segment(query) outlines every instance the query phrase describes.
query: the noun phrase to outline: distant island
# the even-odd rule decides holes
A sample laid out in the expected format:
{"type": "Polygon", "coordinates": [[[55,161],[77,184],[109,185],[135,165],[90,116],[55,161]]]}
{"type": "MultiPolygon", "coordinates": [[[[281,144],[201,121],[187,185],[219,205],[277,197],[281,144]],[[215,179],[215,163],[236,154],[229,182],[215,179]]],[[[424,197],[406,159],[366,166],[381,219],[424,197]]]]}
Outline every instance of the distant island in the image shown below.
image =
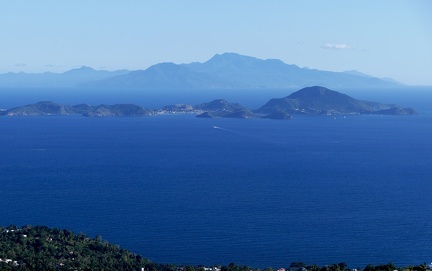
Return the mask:
{"type": "MultiPolygon", "coordinates": [[[[101,236],[91,238],[82,233],[76,234],[66,229],[51,228],[44,226],[33,226],[29,225],[21,227],[12,225],[7,227],[0,227],[0,271],[13,270],[29,271],[42,270],[46,271],[63,270],[111,270],[134,271],[256,271],[261,269],[242,266],[231,263],[226,266],[217,265],[207,266],[202,265],[198,266],[154,263],[142,256],[104,241],[101,236]]],[[[352,271],[345,262],[327,265],[321,267],[315,264],[307,264],[300,262],[293,262],[288,267],[266,268],[262,271],[352,271]]],[[[424,271],[432,269],[432,265],[423,264],[415,266],[397,267],[390,263],[376,266],[368,265],[362,271],[424,271]]]]}
{"type": "Polygon", "coordinates": [[[405,108],[395,105],[364,101],[355,99],[347,95],[319,86],[314,86],[301,89],[284,98],[274,98],[269,100],[266,104],[255,110],[251,110],[237,103],[231,103],[223,99],[219,99],[206,103],[195,105],[180,104],[164,106],[163,108],[155,110],[147,109],[137,105],[131,104],[102,105],[96,106],[81,104],[72,106],[59,104],[49,101],[45,101],[26,105],[0,111],[0,116],[31,116],[54,115],[79,115],[89,117],[109,117],[132,116],[136,117],[169,114],[194,114],[201,118],[256,118],[279,119],[291,119],[293,115],[350,115],[367,114],[390,115],[412,115],[417,113],[413,108],[405,108]]]}
{"type": "Polygon", "coordinates": [[[319,86],[314,86],[301,89],[284,98],[277,98],[269,100],[266,104],[255,111],[256,113],[267,114],[273,114],[278,111],[293,114],[318,115],[347,115],[368,114],[391,115],[409,115],[416,114],[415,110],[411,108],[405,108],[392,104],[385,104],[374,102],[364,101],[355,99],[347,95],[319,86]]]}
{"type": "Polygon", "coordinates": [[[119,70],[115,71],[95,70],[89,67],[83,67],[67,71],[63,73],[8,73],[0,74],[0,88],[77,88],[84,89],[88,92],[93,92],[98,89],[113,90],[124,90],[128,89],[149,91],[166,90],[195,90],[218,89],[285,89],[300,88],[313,85],[323,85],[335,89],[358,88],[367,88],[372,89],[402,87],[403,85],[392,79],[375,77],[356,71],[333,72],[298,66],[294,64],[289,64],[277,59],[260,59],[235,53],[224,53],[215,55],[210,59],[202,63],[196,62],[186,64],[164,63],[158,63],[144,70],[119,70]]]}

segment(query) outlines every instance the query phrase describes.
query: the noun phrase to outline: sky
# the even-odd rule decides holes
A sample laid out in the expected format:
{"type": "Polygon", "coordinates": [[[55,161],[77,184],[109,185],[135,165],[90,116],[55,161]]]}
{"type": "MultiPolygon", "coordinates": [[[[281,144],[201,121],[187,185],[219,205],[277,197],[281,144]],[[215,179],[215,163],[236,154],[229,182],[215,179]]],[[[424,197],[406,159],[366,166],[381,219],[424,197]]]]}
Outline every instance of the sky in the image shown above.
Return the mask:
{"type": "Polygon", "coordinates": [[[142,70],[161,62],[185,63],[206,61],[216,54],[232,52],[264,59],[279,59],[289,64],[329,71],[340,71],[355,70],[378,77],[388,77],[409,85],[432,85],[432,1],[428,0],[325,0],[260,0],[121,0],[40,0],[36,1],[22,0],[2,0],[0,11],[0,73],[13,72],[39,73],[48,71],[62,72],[83,66],[106,70],[142,70]]]}

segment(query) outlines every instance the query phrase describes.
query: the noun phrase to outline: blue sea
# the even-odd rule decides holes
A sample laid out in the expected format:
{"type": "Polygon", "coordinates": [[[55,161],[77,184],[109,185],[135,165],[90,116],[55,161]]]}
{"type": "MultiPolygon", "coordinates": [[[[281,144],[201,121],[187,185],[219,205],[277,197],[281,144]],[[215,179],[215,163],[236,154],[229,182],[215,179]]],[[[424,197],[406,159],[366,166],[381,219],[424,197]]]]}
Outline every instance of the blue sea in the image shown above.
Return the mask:
{"type": "Polygon", "coordinates": [[[432,115],[421,114],[414,116],[395,116],[297,117],[289,121],[254,119],[202,119],[187,115],[134,118],[37,117],[0,117],[0,225],[42,225],[70,229],[77,233],[82,232],[92,237],[100,234],[103,239],[139,254],[156,262],[182,264],[205,265],[237,263],[255,267],[285,267],[295,261],[322,265],[346,261],[351,268],[391,262],[399,266],[432,262],[432,115]]]}

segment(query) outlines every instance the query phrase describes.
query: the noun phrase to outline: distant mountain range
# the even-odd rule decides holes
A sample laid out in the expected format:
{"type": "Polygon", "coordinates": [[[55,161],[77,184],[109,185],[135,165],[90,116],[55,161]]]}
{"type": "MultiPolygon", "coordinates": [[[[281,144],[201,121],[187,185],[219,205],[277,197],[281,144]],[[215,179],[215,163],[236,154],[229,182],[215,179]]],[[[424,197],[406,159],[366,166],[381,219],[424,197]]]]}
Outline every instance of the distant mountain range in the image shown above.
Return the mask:
{"type": "Polygon", "coordinates": [[[6,110],[0,111],[0,115],[9,116],[50,115],[79,115],[93,117],[120,116],[146,116],[162,114],[177,114],[192,113],[203,118],[215,118],[219,117],[228,118],[255,118],[260,117],[274,119],[289,119],[294,115],[300,114],[311,115],[344,115],[367,114],[398,115],[411,115],[416,113],[412,108],[402,108],[396,105],[388,104],[383,104],[358,100],[344,94],[318,86],[304,88],[284,98],[275,98],[270,100],[263,106],[253,111],[237,103],[230,103],[223,99],[219,99],[206,103],[202,103],[194,106],[190,105],[181,104],[166,106],[158,110],[153,110],[145,109],[137,105],[129,104],[104,105],[94,106],[83,104],[73,106],[63,105],[47,101],[18,107],[6,110]]]}
{"type": "Polygon", "coordinates": [[[342,88],[388,88],[401,86],[401,84],[391,79],[381,79],[355,71],[339,72],[333,72],[299,67],[295,65],[286,64],[280,60],[274,59],[263,60],[258,58],[231,53],[216,55],[209,60],[203,63],[196,62],[188,64],[160,63],[152,66],[145,70],[131,71],[126,70],[112,71],[99,71],[86,67],[71,70],[60,74],[52,73],[31,74],[25,73],[10,73],[0,74],[0,87],[44,87],[49,88],[68,87],[98,89],[120,89],[153,90],[167,89],[172,90],[195,89],[271,89],[299,88],[309,86],[320,85],[335,89],[342,88]]]}
{"type": "Polygon", "coordinates": [[[13,73],[9,72],[9,73],[0,74],[0,87],[16,87],[33,88],[50,87],[48,88],[76,87],[84,83],[88,83],[94,81],[103,80],[122,75],[128,74],[131,71],[125,70],[112,71],[96,70],[83,66],[83,67],[67,71],[63,73],[54,73],[48,72],[36,74],[37,73],[13,73]]]}

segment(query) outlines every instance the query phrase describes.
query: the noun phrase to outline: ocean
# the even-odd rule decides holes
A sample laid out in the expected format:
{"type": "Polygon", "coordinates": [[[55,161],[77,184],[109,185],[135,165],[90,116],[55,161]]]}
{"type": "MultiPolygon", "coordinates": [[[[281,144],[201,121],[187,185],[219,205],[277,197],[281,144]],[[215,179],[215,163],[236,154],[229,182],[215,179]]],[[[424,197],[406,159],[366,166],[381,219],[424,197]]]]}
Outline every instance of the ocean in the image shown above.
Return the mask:
{"type": "Polygon", "coordinates": [[[427,113],[414,116],[300,116],[288,121],[256,119],[202,119],[189,115],[178,115],[136,118],[43,117],[0,117],[0,225],[44,225],[82,232],[92,237],[99,235],[105,240],[137,253],[155,262],[199,265],[228,264],[232,262],[253,267],[285,267],[295,261],[321,265],[345,262],[352,268],[363,267],[367,264],[413,265],[432,261],[432,178],[432,116],[427,113]]]}

